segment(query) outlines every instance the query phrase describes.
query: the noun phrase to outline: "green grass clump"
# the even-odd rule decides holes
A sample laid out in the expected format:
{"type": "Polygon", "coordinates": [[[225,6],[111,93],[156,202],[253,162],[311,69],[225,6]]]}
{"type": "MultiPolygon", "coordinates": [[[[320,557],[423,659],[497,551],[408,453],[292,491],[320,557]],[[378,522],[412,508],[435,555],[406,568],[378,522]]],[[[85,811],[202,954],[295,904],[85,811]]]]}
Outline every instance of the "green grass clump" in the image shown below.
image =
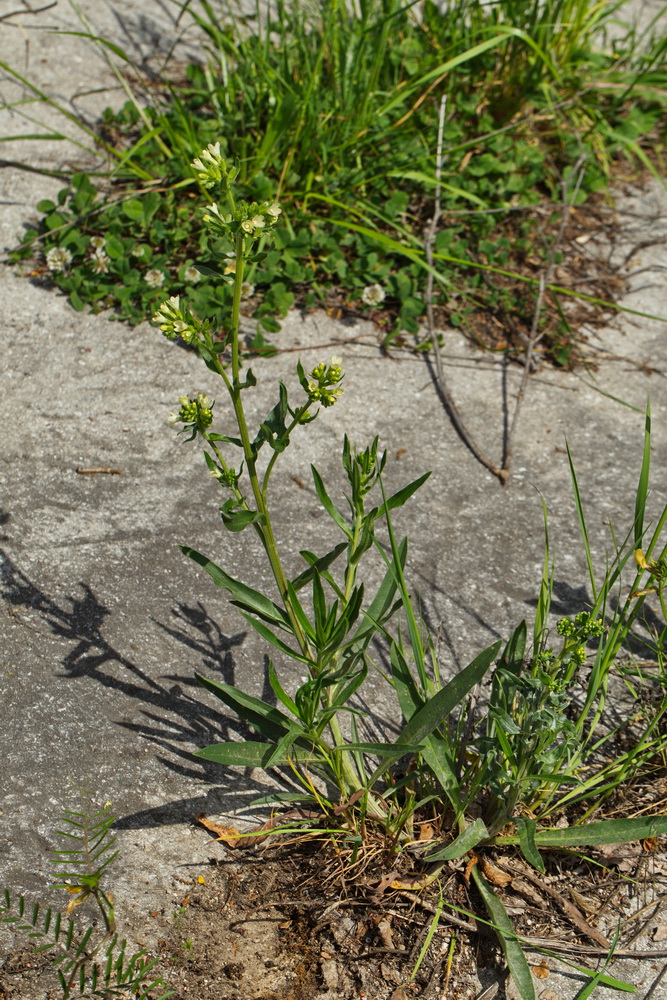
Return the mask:
{"type": "MultiPolygon", "coordinates": [[[[350,5],[331,0],[315,7],[279,0],[270,17],[242,15],[225,6],[203,1],[180,5],[179,18],[194,18],[206,37],[205,60],[129,99],[119,112],[104,112],[99,140],[114,163],[107,186],[99,194],[86,173],[76,173],[54,202],[39,202],[40,220],[26,233],[14,259],[30,258],[40,244],[45,255],[34,272],[51,278],[77,308],[111,308],[118,317],[136,324],[167,294],[180,294],[197,313],[221,324],[231,302],[231,283],[213,283],[192,271],[193,261],[213,260],[200,238],[196,208],[199,194],[190,161],[208,142],[220,142],[223,156],[239,163],[238,192],[248,202],[278,197],[284,210],[272,249],[246,273],[245,310],[258,319],[257,347],[291,306],[333,305],[381,319],[388,339],[404,330],[415,334],[425,310],[425,231],[434,209],[438,118],[441,102],[446,102],[440,205],[442,216],[434,244],[435,300],[447,321],[467,328],[480,308],[511,316],[517,328],[528,330],[535,302],[531,284],[496,274],[496,268],[525,277],[550,253],[564,179],[580,164],[576,204],[606,187],[613,158],[622,150],[648,161],[641,142],[659,126],[664,105],[663,39],[641,56],[630,28],[623,44],[604,46],[600,28],[622,5],[570,0],[542,5],[533,0],[487,4],[466,0],[444,11],[429,0],[418,7],[393,0],[368,0],[350,5]],[[552,223],[545,227],[531,208],[544,202],[555,207],[552,223]],[[383,292],[380,302],[366,291],[377,284],[383,292]]],[[[570,359],[568,323],[554,307],[542,340],[546,351],[563,364],[570,359]]]]}

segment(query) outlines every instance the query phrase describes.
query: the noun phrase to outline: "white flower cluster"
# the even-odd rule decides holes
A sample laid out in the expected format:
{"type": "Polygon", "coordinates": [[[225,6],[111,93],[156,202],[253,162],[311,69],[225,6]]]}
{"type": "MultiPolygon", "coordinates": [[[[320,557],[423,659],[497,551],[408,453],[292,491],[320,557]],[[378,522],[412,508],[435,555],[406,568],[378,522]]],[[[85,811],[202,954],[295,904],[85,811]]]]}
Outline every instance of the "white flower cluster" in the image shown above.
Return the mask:
{"type": "Polygon", "coordinates": [[[378,284],[374,284],[365,287],[362,292],[361,299],[364,304],[372,306],[378,306],[384,301],[386,294],[382,286],[378,284]]]}
{"type": "Polygon", "coordinates": [[[165,274],[157,268],[154,268],[147,271],[144,276],[144,281],[151,287],[156,288],[161,287],[165,280],[165,274]]]}
{"type": "Polygon", "coordinates": [[[189,344],[197,337],[198,330],[191,314],[180,306],[180,296],[173,296],[162,304],[152,318],[152,322],[160,326],[160,330],[166,338],[172,340],[179,336],[185,342],[189,344]]]}
{"type": "Polygon", "coordinates": [[[220,149],[220,141],[207,146],[200,154],[201,155],[192,161],[191,165],[197,172],[197,177],[199,181],[205,188],[212,188],[216,183],[220,183],[227,175],[225,159],[222,157],[220,149]]]}
{"type": "Polygon", "coordinates": [[[66,247],[52,247],[45,255],[48,269],[53,273],[64,272],[72,261],[72,254],[66,247]]]}

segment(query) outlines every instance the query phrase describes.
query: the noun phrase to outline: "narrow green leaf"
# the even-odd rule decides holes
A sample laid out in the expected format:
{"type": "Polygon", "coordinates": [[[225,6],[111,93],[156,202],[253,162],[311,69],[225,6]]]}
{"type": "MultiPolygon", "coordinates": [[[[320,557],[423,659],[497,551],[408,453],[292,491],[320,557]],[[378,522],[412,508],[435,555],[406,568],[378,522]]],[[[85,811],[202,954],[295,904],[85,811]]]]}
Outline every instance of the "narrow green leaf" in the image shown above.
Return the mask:
{"type": "Polygon", "coordinates": [[[318,648],[324,646],[327,638],[326,629],[327,616],[326,601],[320,575],[314,572],[312,583],[314,623],[318,642],[318,648]]]}
{"type": "Polygon", "coordinates": [[[466,854],[489,836],[488,830],[482,819],[476,819],[452,842],[443,849],[424,855],[423,862],[428,863],[439,861],[454,860],[466,854]]]}
{"type": "Polygon", "coordinates": [[[420,751],[420,746],[412,744],[398,743],[389,744],[385,743],[359,742],[356,742],[333,747],[331,752],[335,753],[351,751],[356,751],[370,754],[380,757],[387,757],[393,760],[397,759],[408,754],[414,754],[420,751]]]}
{"type": "Polygon", "coordinates": [[[518,817],[514,819],[518,832],[520,849],[527,862],[541,872],[545,871],[544,862],[536,846],[535,840],[536,828],[536,822],[532,819],[525,817],[518,817]]]}
{"type": "Polygon", "coordinates": [[[269,660],[268,667],[268,677],[270,685],[276,696],[289,710],[298,719],[299,715],[296,705],[292,699],[283,688],[273,664],[272,660],[269,660]]]}
{"type": "Polygon", "coordinates": [[[374,520],[386,515],[387,511],[402,507],[407,501],[421,486],[430,477],[431,473],[427,472],[416,480],[407,485],[388,498],[384,504],[374,508],[368,513],[367,517],[374,520]]]}
{"type": "Polygon", "coordinates": [[[267,738],[277,742],[288,732],[294,728],[294,721],[273,706],[232,686],[195,674],[197,682],[210,691],[225,704],[236,712],[240,718],[251,725],[267,738]]]}
{"type": "MultiPolygon", "coordinates": [[[[359,649],[365,649],[369,644],[378,627],[394,611],[393,604],[397,586],[396,578],[397,572],[393,561],[388,567],[382,582],[371,604],[364,613],[364,620],[354,634],[353,639],[359,641],[360,645],[359,649]]],[[[405,564],[408,548],[408,541],[405,537],[398,546],[399,561],[402,568],[405,564]]]]}
{"type": "MultiPolygon", "coordinates": [[[[283,653],[293,659],[305,664],[310,664],[309,660],[284,642],[262,621],[242,611],[243,616],[248,623],[267,641],[283,653]]],[[[232,603],[242,609],[244,605],[233,601],[232,603]]]]}
{"type": "Polygon", "coordinates": [[[249,741],[234,743],[221,743],[212,745],[195,752],[194,756],[227,766],[256,767],[266,767],[273,757],[273,766],[280,766],[288,764],[290,760],[305,761],[312,760],[314,752],[294,745],[290,746],[289,753],[280,759],[275,758],[275,747],[269,744],[249,741]]]}
{"type": "Polygon", "coordinates": [[[390,661],[393,682],[403,716],[407,723],[417,711],[423,706],[424,702],[420,695],[402,650],[393,639],[390,649],[390,661]]]}
{"type": "Polygon", "coordinates": [[[399,735],[400,742],[419,743],[441,725],[454,708],[458,706],[473,687],[482,680],[499,652],[502,642],[498,640],[475,658],[470,664],[456,674],[452,680],[439,691],[420,709],[413,716],[399,735]]]}
{"type": "Polygon", "coordinates": [[[315,631],[309,619],[298,598],[296,591],[291,583],[287,580],[287,588],[289,603],[301,626],[305,633],[311,640],[315,641],[316,635],[315,631]]]}
{"type": "Polygon", "coordinates": [[[527,627],[526,622],[524,619],[517,627],[512,634],[508,642],[498,663],[498,670],[506,670],[514,674],[520,674],[525,654],[527,634],[527,627]]]}
{"type": "Polygon", "coordinates": [[[213,580],[216,586],[227,589],[238,604],[240,606],[256,614],[262,619],[287,631],[291,631],[288,618],[286,612],[262,594],[229,576],[226,572],[206,557],[191,548],[184,546],[180,546],[182,552],[205,569],[213,580]]]}
{"type": "Polygon", "coordinates": [[[347,537],[349,539],[353,539],[352,530],[334,504],[326,490],[324,483],[319,473],[315,467],[311,465],[311,470],[317,495],[320,502],[330,516],[347,537]]]}
{"type": "MultiPolygon", "coordinates": [[[[538,830],[534,839],[537,847],[569,848],[573,847],[628,843],[632,843],[642,840],[667,835],[667,815],[628,819],[606,820],[562,829],[554,828],[538,830]]],[[[517,844],[518,836],[500,836],[493,838],[493,844],[517,844]]]]}
{"type": "Polygon", "coordinates": [[[472,870],[473,878],[482,898],[505,955],[510,972],[519,991],[522,1000],[536,1000],[532,974],[524,953],[505,908],[476,865],[472,870]]]}
{"type": "Polygon", "coordinates": [[[309,568],[305,570],[294,579],[291,584],[295,591],[299,590],[312,579],[315,572],[323,574],[329,567],[347,547],[348,542],[341,542],[328,553],[324,556],[318,558],[312,553],[307,550],[301,550],[300,554],[309,564],[309,568]]]}
{"type": "MultiPolygon", "coordinates": [[[[413,716],[398,736],[397,743],[420,744],[426,741],[429,747],[428,737],[440,726],[455,707],[460,704],[471,689],[483,678],[499,651],[501,643],[499,640],[483,652],[422,706],[413,716]]],[[[370,788],[387,769],[391,761],[386,761],[378,767],[369,780],[370,788]]]]}
{"type": "Polygon", "coordinates": [[[650,403],[647,403],[645,419],[645,427],[642,462],[641,470],[637,488],[635,503],[634,536],[634,549],[642,548],[643,531],[646,503],[648,494],[650,467],[651,418],[650,403]]]}

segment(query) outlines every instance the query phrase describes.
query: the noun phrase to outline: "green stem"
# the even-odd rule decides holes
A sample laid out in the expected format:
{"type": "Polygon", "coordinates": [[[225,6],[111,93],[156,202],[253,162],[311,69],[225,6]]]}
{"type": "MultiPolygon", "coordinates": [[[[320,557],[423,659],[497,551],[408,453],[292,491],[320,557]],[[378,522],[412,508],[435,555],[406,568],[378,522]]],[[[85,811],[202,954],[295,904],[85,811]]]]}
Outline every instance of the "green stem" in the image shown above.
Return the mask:
{"type": "MultiPolygon", "coordinates": [[[[296,411],[292,422],[286,429],[280,441],[287,441],[292,432],[302,421],[312,404],[312,400],[309,399],[300,409],[296,411]]],[[[273,454],[268,464],[263,477],[262,484],[262,493],[265,504],[267,501],[268,483],[279,454],[278,450],[274,450],[273,454]]]]}
{"type": "Polygon", "coordinates": [[[270,515],[266,498],[262,491],[256,467],[256,456],[250,438],[241,396],[239,337],[241,290],[243,281],[245,239],[242,231],[238,231],[235,238],[236,269],[232,313],[232,379],[225,378],[232,402],[243,448],[247,471],[250,481],[257,510],[263,517],[262,525],[264,546],[279,591],[289,618],[295,637],[304,656],[314,662],[313,655],[307,638],[291,605],[288,592],[287,581],[280,559],[272,527],[270,515]]]}

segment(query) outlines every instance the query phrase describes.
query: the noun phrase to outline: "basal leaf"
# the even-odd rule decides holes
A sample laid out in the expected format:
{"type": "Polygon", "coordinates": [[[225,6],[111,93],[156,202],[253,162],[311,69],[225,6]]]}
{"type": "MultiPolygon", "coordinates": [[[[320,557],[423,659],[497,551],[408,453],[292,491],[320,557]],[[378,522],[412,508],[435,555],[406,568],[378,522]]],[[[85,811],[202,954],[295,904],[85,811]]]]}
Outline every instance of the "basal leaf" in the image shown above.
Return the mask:
{"type": "Polygon", "coordinates": [[[479,843],[488,838],[489,834],[487,827],[481,819],[476,819],[452,842],[444,848],[424,856],[423,861],[427,863],[439,861],[454,860],[464,855],[476,847],[479,843]]]}
{"type": "Polygon", "coordinates": [[[532,974],[524,953],[505,908],[477,867],[472,868],[472,874],[501,945],[511,974],[518,989],[522,1000],[536,1000],[532,974]]]}

